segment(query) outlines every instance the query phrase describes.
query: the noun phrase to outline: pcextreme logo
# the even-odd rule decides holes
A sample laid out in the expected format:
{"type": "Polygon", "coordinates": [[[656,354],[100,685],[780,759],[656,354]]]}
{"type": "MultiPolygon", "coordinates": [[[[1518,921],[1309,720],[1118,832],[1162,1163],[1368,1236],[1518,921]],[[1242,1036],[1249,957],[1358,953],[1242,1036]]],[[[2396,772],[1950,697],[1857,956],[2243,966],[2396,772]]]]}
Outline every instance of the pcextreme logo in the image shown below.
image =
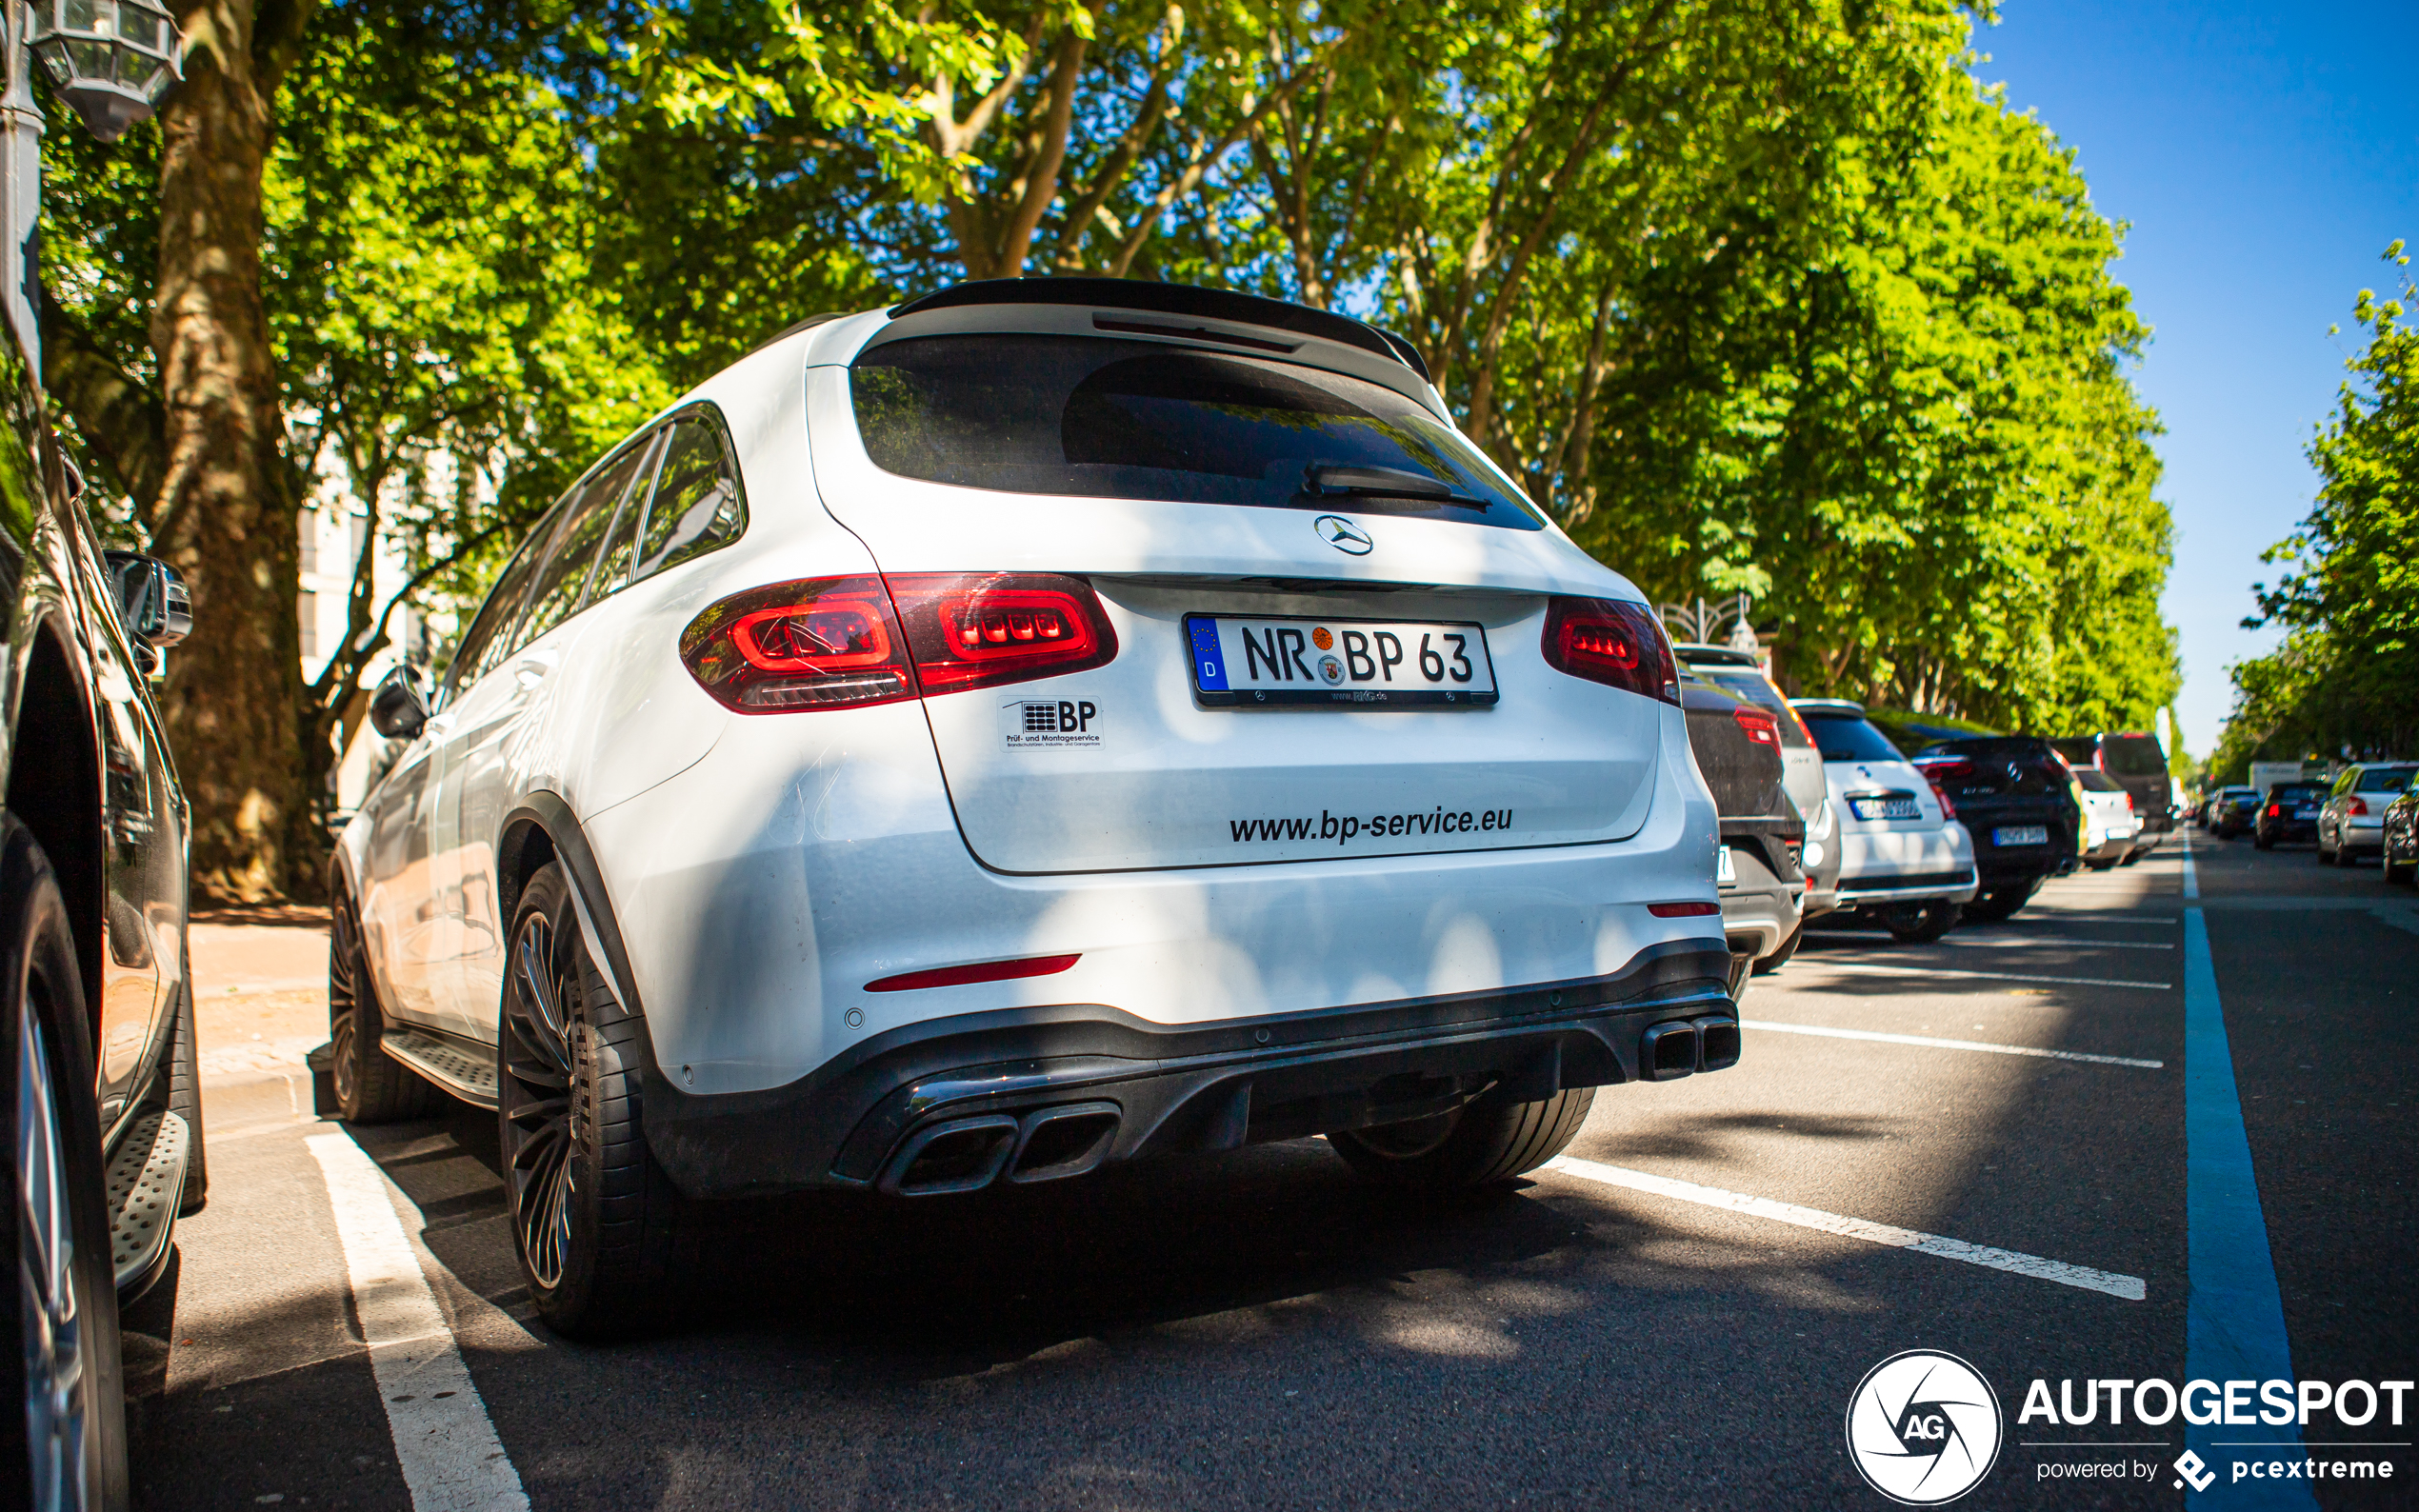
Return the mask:
{"type": "Polygon", "coordinates": [[[1955,1501],[1979,1483],[1996,1461],[2004,1436],[2004,1419],[1994,1392],[1977,1370],[1959,1357],[1929,1350],[1909,1350],[1887,1359],[1867,1374],[1852,1393],[1845,1422],[1849,1451],[1861,1475],[1882,1495],[1904,1505],[1933,1506],[1955,1501]]]}

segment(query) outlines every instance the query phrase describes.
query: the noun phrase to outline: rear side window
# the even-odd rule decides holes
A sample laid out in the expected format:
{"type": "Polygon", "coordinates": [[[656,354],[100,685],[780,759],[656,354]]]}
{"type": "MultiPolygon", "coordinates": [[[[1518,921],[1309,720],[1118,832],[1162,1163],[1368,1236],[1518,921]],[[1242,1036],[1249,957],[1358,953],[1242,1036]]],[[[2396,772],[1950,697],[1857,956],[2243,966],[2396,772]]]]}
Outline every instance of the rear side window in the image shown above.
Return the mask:
{"type": "Polygon", "coordinates": [[[720,428],[700,414],[674,424],[659,468],[631,578],[635,582],[726,545],[745,531],[746,512],[735,468],[723,442],[720,428]]]}
{"type": "Polygon", "coordinates": [[[2280,785],[2269,789],[2271,798],[2281,802],[2314,802],[2323,800],[2328,790],[2321,785],[2280,785]]]}
{"type": "Polygon", "coordinates": [[[2166,774],[2168,767],[2162,747],[2154,737],[2147,735],[2109,736],[2101,744],[2099,764],[2104,770],[2120,777],[2152,777],[2166,774]]]}
{"type": "Polygon", "coordinates": [[[1880,730],[1859,716],[1801,710],[1825,761],[1899,762],[1906,758],[1880,730]]]}
{"type": "Polygon", "coordinates": [[[544,562],[535,573],[528,614],[514,642],[525,645],[547,632],[581,608],[601,545],[607,540],[650,448],[641,445],[613,459],[557,510],[557,521],[548,539],[544,562]]]}
{"type": "Polygon", "coordinates": [[[2400,792],[2409,785],[2412,773],[2411,768],[2398,767],[2382,767],[2363,770],[2356,790],[2363,792],[2400,792]]]}
{"type": "Polygon", "coordinates": [[[2105,773],[2095,768],[2081,767],[2073,769],[2076,780],[2086,790],[2104,793],[2120,792],[2125,790],[2122,786],[2105,773]]]}
{"type": "Polygon", "coordinates": [[[444,683],[449,699],[453,692],[470,685],[506,655],[511,642],[508,629],[517,622],[530,587],[530,579],[555,517],[550,511],[509,564],[460,643],[444,683]]]}
{"type": "Polygon", "coordinates": [[[1266,358],[1107,338],[983,333],[914,338],[877,347],[859,356],[850,374],[853,409],[870,457],[887,472],[961,487],[1010,492],[1402,514],[1523,529],[1542,528],[1543,521],[1466,439],[1404,395],[1357,378],[1266,358]]]}
{"type": "Polygon", "coordinates": [[[1699,668],[1705,678],[1735,696],[1781,715],[1778,721],[1783,746],[1794,748],[1808,748],[1809,745],[1786,699],[1771,683],[1756,670],[1747,667],[1709,666],[1699,668]]]}

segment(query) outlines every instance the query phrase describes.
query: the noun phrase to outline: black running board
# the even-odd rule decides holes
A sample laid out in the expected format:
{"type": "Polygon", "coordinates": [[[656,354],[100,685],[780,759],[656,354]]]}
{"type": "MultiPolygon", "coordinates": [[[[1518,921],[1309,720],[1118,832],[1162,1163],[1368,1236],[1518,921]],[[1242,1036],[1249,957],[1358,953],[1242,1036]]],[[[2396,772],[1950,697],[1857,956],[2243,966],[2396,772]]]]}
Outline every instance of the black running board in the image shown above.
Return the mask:
{"type": "Polygon", "coordinates": [[[387,1029],[382,1036],[382,1047],[386,1053],[458,1099],[488,1109],[497,1108],[499,1102],[494,1046],[417,1026],[387,1029]]]}
{"type": "Polygon", "coordinates": [[[140,1114],[109,1164],[107,1186],[110,1250],[115,1286],[122,1303],[130,1303],[152,1285],[166,1270],[191,1151],[190,1128],[180,1116],[162,1109],[140,1114]]]}

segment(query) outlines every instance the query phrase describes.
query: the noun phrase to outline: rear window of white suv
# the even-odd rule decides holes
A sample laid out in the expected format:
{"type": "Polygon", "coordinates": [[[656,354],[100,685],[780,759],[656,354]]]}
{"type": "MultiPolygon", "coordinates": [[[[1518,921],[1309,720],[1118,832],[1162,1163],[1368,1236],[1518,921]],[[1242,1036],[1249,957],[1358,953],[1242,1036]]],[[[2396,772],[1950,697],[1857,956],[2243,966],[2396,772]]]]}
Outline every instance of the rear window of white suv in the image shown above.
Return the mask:
{"type": "Polygon", "coordinates": [[[852,365],[852,403],[864,445],[875,465],[897,475],[994,491],[1400,514],[1521,529],[1542,529],[1542,518],[1464,438],[1403,394],[1348,375],[1269,359],[1144,342],[1077,336],[970,333],[900,340],[870,348],[852,365]]]}

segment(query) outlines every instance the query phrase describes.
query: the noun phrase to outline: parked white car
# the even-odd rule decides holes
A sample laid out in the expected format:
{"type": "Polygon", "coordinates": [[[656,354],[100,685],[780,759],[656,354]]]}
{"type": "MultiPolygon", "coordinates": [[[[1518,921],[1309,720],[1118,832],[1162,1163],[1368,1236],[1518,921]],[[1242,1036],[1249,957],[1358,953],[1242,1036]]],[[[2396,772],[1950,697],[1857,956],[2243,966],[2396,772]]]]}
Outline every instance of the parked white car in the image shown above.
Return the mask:
{"type": "Polygon", "coordinates": [[[1572,1138],[1596,1086],[1723,1068],[1740,1053],[1715,886],[1716,810],[1689,755],[1669,645],[1637,589],[1581,552],[1457,431],[1409,346],[1349,318],[1248,296],[1114,279],[983,283],[791,331],[698,388],[592,468],[521,545],[431,695],[391,679],[372,704],[379,728],[411,743],[342,836],[330,1001],[339,1096],[349,1118],[398,1118],[427,1105],[424,1084],[498,1109],[513,1228],[538,1313],[565,1332],[609,1333],[650,1321],[677,1293],[666,1271],[694,1200],[830,1186],[921,1196],[1074,1176],[1111,1161],[1322,1133],[1363,1174],[1429,1189],[1493,1183],[1543,1163],[1572,1138]]]}
{"type": "Polygon", "coordinates": [[[2084,864],[2093,870],[2108,870],[2133,858],[2142,828],[2134,811],[2132,798],[2124,786],[2096,767],[2069,766],[2079,786],[2085,821],[2084,864]]]}
{"type": "Polygon", "coordinates": [[[1863,908],[1903,941],[1933,941],[1956,924],[1961,906],[1974,896],[1977,885],[1971,839],[1949,802],[1866,716],[1862,706],[1847,700],[1804,699],[1792,701],[1822,752],[1832,809],[1838,820],[1842,861],[1838,893],[1841,909],[1863,908]]]}

